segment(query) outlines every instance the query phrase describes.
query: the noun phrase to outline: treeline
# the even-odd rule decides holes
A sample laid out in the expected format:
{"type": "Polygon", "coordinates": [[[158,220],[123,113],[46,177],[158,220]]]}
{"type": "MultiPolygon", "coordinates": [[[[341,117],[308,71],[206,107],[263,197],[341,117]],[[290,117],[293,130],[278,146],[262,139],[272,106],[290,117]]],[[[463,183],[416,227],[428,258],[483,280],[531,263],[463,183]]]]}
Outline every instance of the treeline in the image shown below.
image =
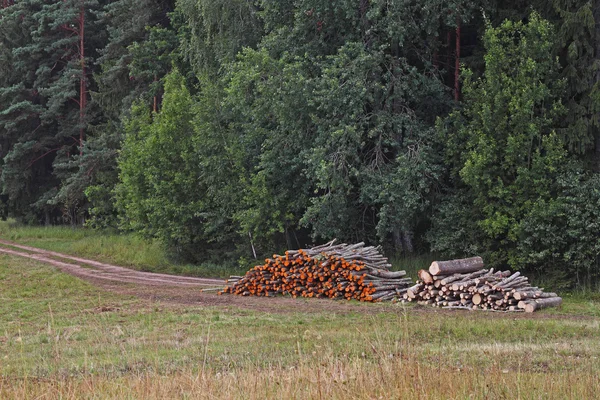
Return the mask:
{"type": "Polygon", "coordinates": [[[591,283],[598,276],[600,247],[600,72],[600,1],[516,1],[242,0],[64,0],[4,0],[0,14],[0,176],[2,213],[29,223],[68,224],[136,231],[164,242],[176,254],[190,260],[253,258],[277,249],[300,247],[330,238],[379,244],[398,254],[433,251],[449,256],[483,255],[490,265],[537,270],[571,284],[591,283]]]}

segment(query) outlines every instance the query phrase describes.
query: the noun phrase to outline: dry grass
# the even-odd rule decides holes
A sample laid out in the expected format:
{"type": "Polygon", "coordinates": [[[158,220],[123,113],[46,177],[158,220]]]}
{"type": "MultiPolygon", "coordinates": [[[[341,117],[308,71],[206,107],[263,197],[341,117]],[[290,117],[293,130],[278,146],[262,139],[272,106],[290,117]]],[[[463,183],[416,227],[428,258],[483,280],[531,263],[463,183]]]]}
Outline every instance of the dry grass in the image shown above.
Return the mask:
{"type": "MultiPolygon", "coordinates": [[[[298,365],[287,367],[276,365],[263,369],[250,369],[222,372],[207,368],[202,371],[181,371],[168,375],[161,375],[151,372],[114,377],[89,375],[48,379],[25,378],[17,379],[0,379],[0,395],[3,399],[16,398],[59,399],[169,399],[173,398],[206,399],[218,398],[231,399],[389,399],[393,398],[450,399],[594,399],[600,390],[600,382],[596,375],[588,373],[552,373],[501,369],[455,368],[432,368],[415,360],[383,357],[374,361],[358,360],[345,360],[325,357],[315,364],[311,358],[299,357],[298,365]]],[[[590,372],[596,369],[590,365],[590,372]]]]}

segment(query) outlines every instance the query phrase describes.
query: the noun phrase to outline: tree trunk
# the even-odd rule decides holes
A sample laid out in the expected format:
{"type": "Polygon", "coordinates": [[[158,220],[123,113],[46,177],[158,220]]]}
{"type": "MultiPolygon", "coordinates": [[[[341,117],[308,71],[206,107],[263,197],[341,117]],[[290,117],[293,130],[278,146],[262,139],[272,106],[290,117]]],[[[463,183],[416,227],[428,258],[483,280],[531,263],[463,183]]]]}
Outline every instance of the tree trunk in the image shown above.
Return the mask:
{"type": "Polygon", "coordinates": [[[249,236],[251,247],[253,253],[254,259],[257,259],[257,256],[256,251],[254,246],[252,237],[251,232],[249,232],[249,236]]]}
{"type": "Polygon", "coordinates": [[[403,230],[402,233],[402,241],[405,254],[411,254],[414,252],[413,241],[412,242],[413,233],[409,230],[403,230]]]}
{"type": "Polygon", "coordinates": [[[286,245],[288,249],[291,249],[293,247],[291,241],[291,239],[288,227],[286,226],[284,231],[285,235],[286,245]]]}
{"type": "Polygon", "coordinates": [[[562,303],[562,298],[558,297],[551,297],[553,298],[534,299],[536,300],[524,301],[523,305],[519,302],[518,308],[524,308],[526,313],[531,313],[541,308],[554,307],[560,306],[562,303]]]}
{"type": "MultiPolygon", "coordinates": [[[[595,61],[597,64],[600,60],[600,0],[596,0],[592,2],[593,10],[593,16],[595,24],[594,47],[595,45],[595,61]]],[[[596,125],[594,130],[595,146],[596,170],[600,172],[600,128],[599,130],[600,122],[600,115],[596,115],[597,120],[596,125]]],[[[600,69],[596,68],[596,71],[594,79],[596,85],[600,85],[600,69]]]]}
{"type": "Polygon", "coordinates": [[[402,236],[399,228],[395,227],[392,232],[392,237],[394,248],[397,254],[400,254],[403,250],[402,236]]]}
{"type": "Polygon", "coordinates": [[[481,257],[474,257],[470,258],[446,261],[434,261],[429,268],[429,272],[433,275],[449,275],[459,273],[465,273],[478,271],[484,267],[483,261],[481,257]]]}
{"type": "Polygon", "coordinates": [[[461,22],[459,17],[457,17],[457,22],[455,44],[455,79],[454,98],[457,103],[459,101],[460,93],[460,81],[459,83],[460,75],[460,58],[461,46],[460,42],[461,36],[461,22]]]}
{"type": "Polygon", "coordinates": [[[81,72],[80,83],[80,97],[79,101],[80,111],[79,119],[80,127],[79,143],[80,151],[80,157],[83,153],[83,146],[85,138],[85,117],[87,97],[86,88],[86,79],[85,56],[84,45],[85,13],[84,2],[81,0],[79,18],[79,51],[81,72]]]}

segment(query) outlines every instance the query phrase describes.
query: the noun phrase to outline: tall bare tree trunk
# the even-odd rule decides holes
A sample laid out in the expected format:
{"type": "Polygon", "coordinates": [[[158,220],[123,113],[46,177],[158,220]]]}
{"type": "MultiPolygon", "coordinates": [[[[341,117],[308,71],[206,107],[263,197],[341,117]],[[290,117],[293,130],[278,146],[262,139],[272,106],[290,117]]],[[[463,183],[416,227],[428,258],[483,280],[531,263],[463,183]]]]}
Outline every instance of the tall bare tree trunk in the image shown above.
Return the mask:
{"type": "Polygon", "coordinates": [[[455,79],[454,98],[457,103],[460,97],[460,81],[459,83],[460,75],[460,56],[461,46],[460,42],[461,36],[461,22],[459,17],[457,17],[457,22],[455,44],[455,79]]]}
{"type": "Polygon", "coordinates": [[[84,1],[81,0],[79,18],[79,51],[81,72],[80,83],[80,97],[79,101],[80,111],[79,115],[80,131],[79,139],[80,153],[80,157],[83,153],[83,148],[85,137],[85,118],[87,98],[86,81],[86,76],[85,53],[84,46],[85,24],[85,14],[84,1]]]}
{"type": "MultiPolygon", "coordinates": [[[[600,0],[594,0],[592,4],[593,6],[593,15],[595,23],[595,34],[594,38],[595,56],[595,61],[597,64],[600,60],[600,0]]],[[[595,142],[595,155],[596,161],[595,166],[597,171],[600,171],[600,130],[597,125],[600,125],[600,114],[595,117],[598,119],[594,134],[595,142]]],[[[595,84],[598,85],[600,84],[600,69],[597,68],[595,74],[595,84]]]]}
{"type": "Polygon", "coordinates": [[[403,248],[402,235],[400,229],[397,227],[395,227],[392,232],[392,238],[395,251],[398,254],[402,253],[404,249],[403,248]]]}
{"type": "Polygon", "coordinates": [[[406,230],[406,229],[402,231],[402,238],[403,246],[405,254],[411,254],[414,252],[413,239],[413,232],[410,230],[406,230]]]}

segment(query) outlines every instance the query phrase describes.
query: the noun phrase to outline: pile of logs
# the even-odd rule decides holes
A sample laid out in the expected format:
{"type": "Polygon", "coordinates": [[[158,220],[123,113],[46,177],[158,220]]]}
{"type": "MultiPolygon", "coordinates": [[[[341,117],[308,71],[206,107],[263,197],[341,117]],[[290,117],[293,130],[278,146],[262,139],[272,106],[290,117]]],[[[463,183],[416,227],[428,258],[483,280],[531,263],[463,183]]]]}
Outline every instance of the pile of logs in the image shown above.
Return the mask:
{"type": "Polygon", "coordinates": [[[411,278],[405,278],[406,273],[402,271],[393,272],[389,270],[390,265],[385,257],[381,255],[377,248],[359,243],[351,245],[336,244],[334,240],[324,245],[307,249],[285,251],[285,255],[277,255],[265,260],[265,264],[254,267],[243,276],[233,276],[227,281],[230,285],[218,294],[229,293],[246,296],[263,296],[290,295],[294,297],[322,297],[364,301],[380,301],[400,299],[412,282],[411,278]]]}
{"type": "Polygon", "coordinates": [[[428,271],[424,270],[419,271],[417,284],[408,289],[402,298],[406,301],[415,301],[421,304],[427,304],[445,308],[455,308],[476,309],[500,311],[518,311],[533,312],[538,309],[561,305],[562,299],[555,293],[545,293],[542,288],[532,287],[526,278],[517,272],[486,270],[480,256],[466,259],[436,262],[432,263],[428,271]]]}

